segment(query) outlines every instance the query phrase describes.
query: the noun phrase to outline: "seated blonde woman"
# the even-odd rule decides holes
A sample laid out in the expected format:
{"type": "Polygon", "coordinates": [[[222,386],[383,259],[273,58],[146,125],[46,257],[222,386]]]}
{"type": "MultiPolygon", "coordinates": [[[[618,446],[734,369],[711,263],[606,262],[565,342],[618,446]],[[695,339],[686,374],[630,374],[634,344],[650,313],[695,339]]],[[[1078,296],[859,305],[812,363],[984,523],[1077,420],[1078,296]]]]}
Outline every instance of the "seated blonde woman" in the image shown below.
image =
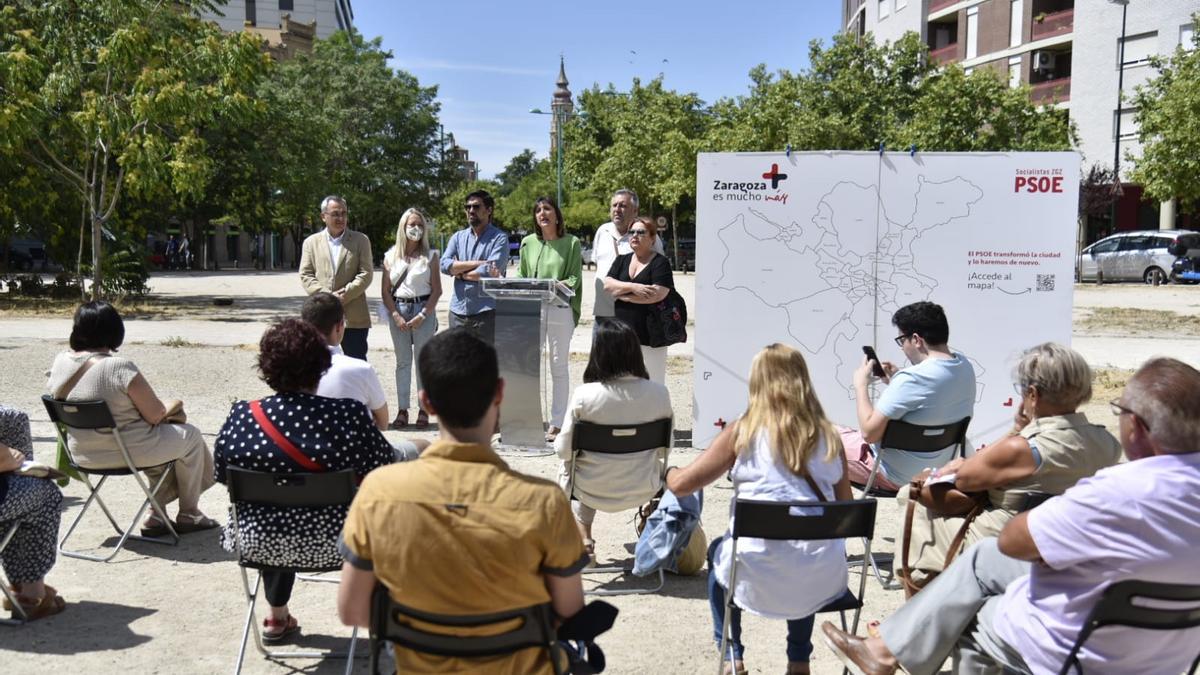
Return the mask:
{"type": "Polygon", "coordinates": [[[636,507],[650,500],[662,488],[664,468],[659,448],[625,455],[580,451],[575,463],[574,484],[570,484],[569,468],[575,425],[581,421],[603,424],[637,424],[673,417],[669,392],[664,385],[649,379],[637,334],[628,324],[616,319],[598,317],[589,361],[583,376],[584,383],[574,390],[567,408],[563,429],[555,441],[556,452],[561,459],[560,482],[567,494],[582,538],[589,554],[594,557],[595,543],[592,536],[592,524],[597,510],[612,513],[636,507]]]}
{"type": "MultiPolygon", "coordinates": [[[[1077,409],[1092,397],[1092,373],[1084,358],[1073,349],[1054,343],[1045,343],[1024,351],[1014,371],[1015,386],[1020,399],[1013,429],[1008,435],[966,459],[956,459],[932,473],[932,477],[953,475],[953,488],[965,493],[987,492],[987,505],[967,526],[960,546],[955,547],[954,555],[980,539],[997,536],[1006,523],[1022,510],[1032,494],[1060,495],[1080,480],[1118,462],[1122,450],[1119,442],[1103,427],[1092,423],[1077,409]]],[[[941,516],[918,504],[914,511],[908,552],[911,580],[919,587],[944,569],[951,556],[950,548],[966,519],[962,516],[941,516]]],[[[901,508],[907,508],[908,490],[900,490],[901,508]]],[[[903,572],[903,555],[896,555],[896,572],[903,572]]],[[[903,534],[895,539],[903,546],[903,534]]]]}

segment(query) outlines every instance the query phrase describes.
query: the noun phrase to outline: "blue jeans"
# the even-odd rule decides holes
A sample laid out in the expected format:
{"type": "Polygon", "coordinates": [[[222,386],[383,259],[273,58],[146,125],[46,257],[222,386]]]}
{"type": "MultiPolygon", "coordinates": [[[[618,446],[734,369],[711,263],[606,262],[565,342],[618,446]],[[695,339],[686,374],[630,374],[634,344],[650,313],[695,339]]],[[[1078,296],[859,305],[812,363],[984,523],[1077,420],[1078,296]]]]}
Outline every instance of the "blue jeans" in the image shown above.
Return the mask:
{"type": "MultiPolygon", "coordinates": [[[[807,617],[787,621],[786,653],[789,662],[809,662],[813,650],[811,639],[815,621],[815,614],[807,617]]],[[[725,610],[726,589],[713,571],[713,557],[716,549],[726,537],[722,536],[713,541],[708,550],[708,573],[707,586],[714,627],[714,639],[719,650],[725,610]]],[[[741,632],[741,609],[735,606],[730,612],[729,643],[735,660],[743,660],[745,648],[740,640],[741,632]]]]}
{"type": "MultiPolygon", "coordinates": [[[[438,323],[436,313],[427,316],[418,329],[401,331],[390,318],[388,323],[396,357],[395,377],[398,401],[398,411],[409,409],[411,401],[411,387],[414,371],[418,390],[421,386],[421,377],[416,361],[422,348],[437,333],[438,323]]],[[[424,307],[424,302],[417,303],[398,301],[396,305],[397,310],[406,321],[413,319],[424,307]]]]}

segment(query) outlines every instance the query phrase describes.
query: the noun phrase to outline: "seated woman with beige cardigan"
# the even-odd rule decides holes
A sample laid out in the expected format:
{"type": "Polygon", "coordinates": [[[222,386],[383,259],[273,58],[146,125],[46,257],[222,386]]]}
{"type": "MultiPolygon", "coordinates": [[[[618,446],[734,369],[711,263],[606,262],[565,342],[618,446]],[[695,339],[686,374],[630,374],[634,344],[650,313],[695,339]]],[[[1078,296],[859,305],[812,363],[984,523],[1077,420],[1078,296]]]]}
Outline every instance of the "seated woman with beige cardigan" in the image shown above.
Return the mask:
{"type": "MultiPolygon", "coordinates": [[[[198,428],[187,423],[173,423],[173,412],[182,411],[180,401],[160,399],[133,361],[115,354],[124,340],[125,330],[119,312],[107,302],[93,301],[81,305],[75,313],[69,349],[57,355],[50,370],[47,388],[54,398],[73,401],[104,400],[108,406],[134,463],[140,467],[153,467],[144,472],[153,485],[165,470],[168,462],[173,462],[173,474],[155,495],[164,507],[177,498],[180,502],[174,528],[180,534],[215,528],[218,524],[199,510],[199,496],[214,484],[212,456],[198,428]]],[[[89,430],[68,430],[71,453],[80,465],[98,469],[124,467],[124,460],[110,432],[89,430]]],[[[164,536],[169,530],[156,514],[151,514],[143,524],[141,534],[148,537],[164,536]]]]}
{"type": "MultiPolygon", "coordinates": [[[[930,479],[953,477],[952,488],[967,494],[986,492],[987,500],[969,524],[964,516],[940,516],[928,508],[916,505],[911,518],[911,534],[907,543],[904,531],[896,540],[902,547],[894,562],[898,578],[902,578],[905,558],[909,561],[909,578],[918,588],[944,569],[948,562],[963,549],[981,539],[998,535],[1005,524],[1024,508],[1032,495],[1060,495],[1080,480],[1118,462],[1122,450],[1119,442],[1102,426],[1091,423],[1078,408],[1092,397],[1092,373],[1084,358],[1074,350],[1056,343],[1044,343],[1024,351],[1013,373],[1018,397],[1014,429],[1006,436],[966,459],[956,459],[933,472],[930,479]]],[[[900,490],[901,509],[908,508],[908,489],[900,490]]]]}

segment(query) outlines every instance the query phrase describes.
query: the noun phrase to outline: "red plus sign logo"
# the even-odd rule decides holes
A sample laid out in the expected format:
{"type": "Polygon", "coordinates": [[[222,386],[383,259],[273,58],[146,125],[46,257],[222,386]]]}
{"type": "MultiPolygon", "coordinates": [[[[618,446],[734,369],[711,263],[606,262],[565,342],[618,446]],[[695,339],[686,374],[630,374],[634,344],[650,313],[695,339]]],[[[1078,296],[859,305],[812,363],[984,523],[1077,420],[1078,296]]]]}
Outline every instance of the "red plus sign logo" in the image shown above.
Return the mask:
{"type": "Polygon", "coordinates": [[[777,189],[780,182],[788,178],[788,174],[779,173],[778,164],[772,164],[771,171],[766,173],[762,174],[762,178],[770,180],[772,189],[777,189]]]}

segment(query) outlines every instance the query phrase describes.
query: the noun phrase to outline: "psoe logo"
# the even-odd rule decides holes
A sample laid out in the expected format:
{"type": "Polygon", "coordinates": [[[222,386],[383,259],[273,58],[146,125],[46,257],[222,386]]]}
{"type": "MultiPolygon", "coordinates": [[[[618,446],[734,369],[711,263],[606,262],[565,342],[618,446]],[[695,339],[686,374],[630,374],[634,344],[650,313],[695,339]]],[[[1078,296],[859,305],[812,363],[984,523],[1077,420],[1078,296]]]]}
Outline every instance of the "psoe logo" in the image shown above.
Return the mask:
{"type": "Polygon", "coordinates": [[[1014,192],[1039,193],[1063,193],[1063,177],[1061,169],[1016,169],[1014,181],[1014,192]]]}
{"type": "Polygon", "coordinates": [[[762,181],[757,180],[732,182],[720,179],[714,179],[712,200],[717,201],[773,201],[786,203],[788,195],[779,189],[779,184],[788,178],[787,174],[779,172],[778,164],[772,163],[770,171],[761,174],[762,181]],[[766,181],[770,182],[769,188],[766,181]]]}

